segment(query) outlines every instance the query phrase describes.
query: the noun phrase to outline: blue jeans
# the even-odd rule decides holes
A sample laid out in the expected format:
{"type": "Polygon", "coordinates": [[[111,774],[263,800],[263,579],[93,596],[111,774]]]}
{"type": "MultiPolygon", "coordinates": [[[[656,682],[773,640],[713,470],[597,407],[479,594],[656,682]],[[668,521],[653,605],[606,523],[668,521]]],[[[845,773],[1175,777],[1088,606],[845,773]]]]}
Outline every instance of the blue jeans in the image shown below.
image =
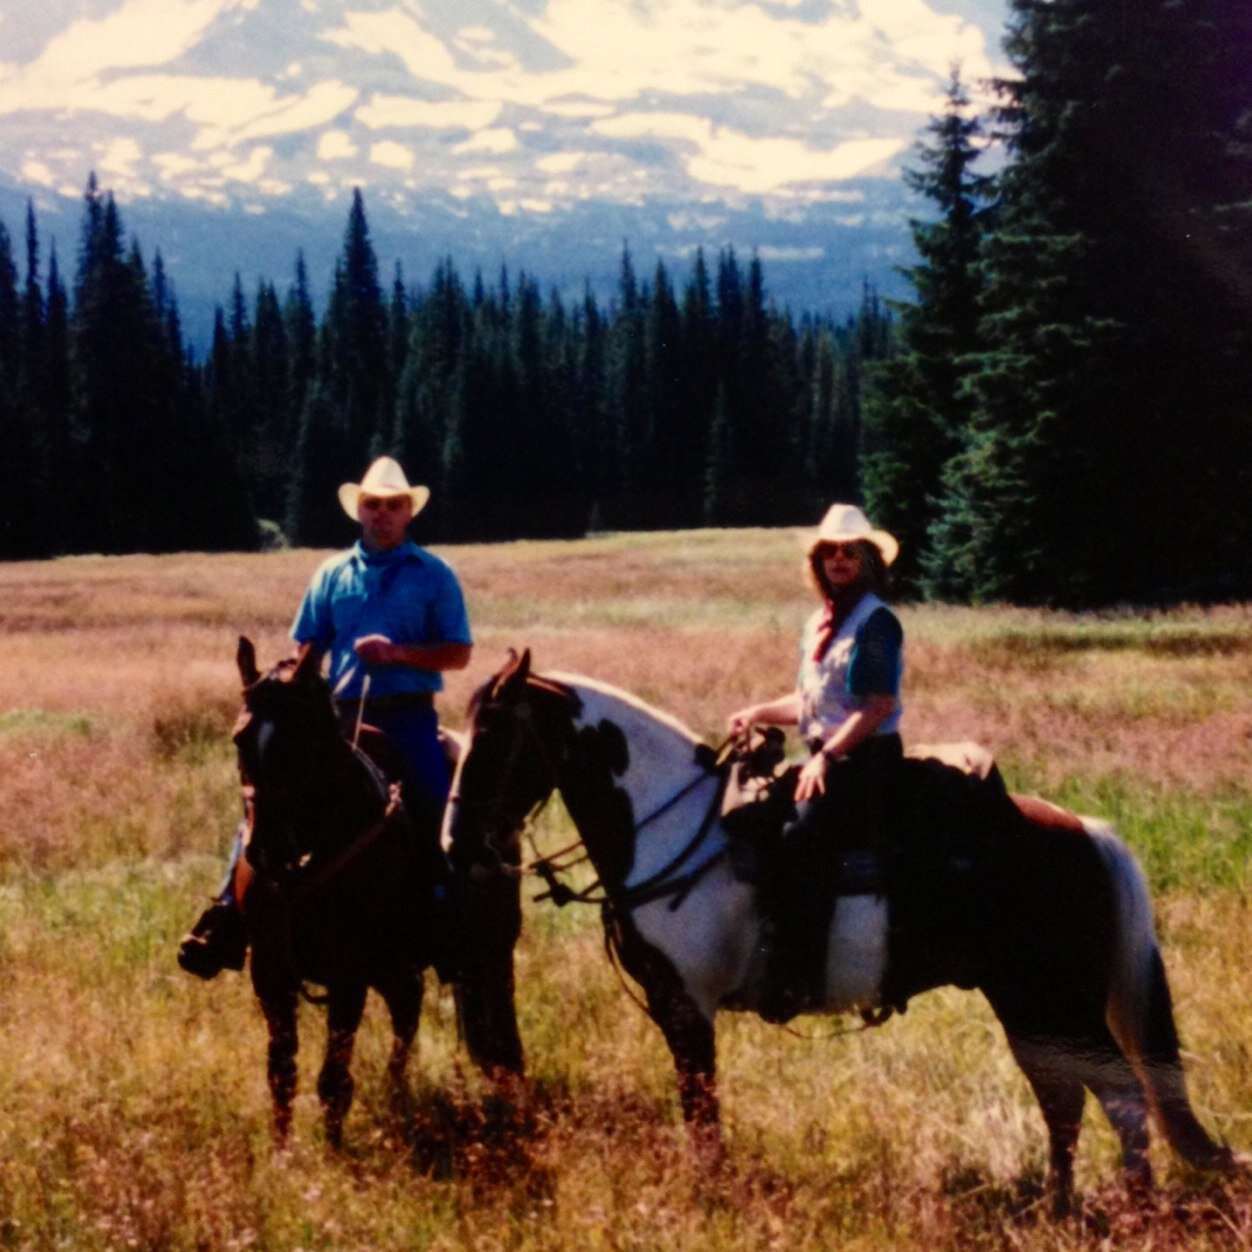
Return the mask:
{"type": "Polygon", "coordinates": [[[451,783],[447,759],[438,735],[438,716],[433,708],[397,710],[370,714],[370,723],[385,734],[403,757],[410,775],[406,780],[406,799],[411,805],[430,804],[441,811],[447,799],[451,783]]]}

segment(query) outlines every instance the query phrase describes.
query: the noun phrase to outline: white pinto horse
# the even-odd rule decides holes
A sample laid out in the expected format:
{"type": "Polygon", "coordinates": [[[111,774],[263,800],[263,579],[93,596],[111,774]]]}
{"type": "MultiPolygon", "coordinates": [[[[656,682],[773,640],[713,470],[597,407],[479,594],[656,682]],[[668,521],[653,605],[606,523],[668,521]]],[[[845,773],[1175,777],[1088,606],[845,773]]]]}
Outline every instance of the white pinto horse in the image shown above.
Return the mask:
{"type": "MultiPolygon", "coordinates": [[[[1057,1212],[1070,1206],[1074,1155],[1086,1090],[1095,1094],[1118,1135],[1129,1181],[1150,1184],[1147,1125],[1150,1110],[1174,1149],[1195,1167],[1235,1169],[1234,1154],[1208,1136],[1191,1109],[1145,880],[1132,855],[1105,825],[1026,798],[957,813],[974,826],[958,841],[933,837],[945,799],[914,772],[908,811],[924,827],[904,855],[921,861],[889,881],[887,894],[838,897],[829,928],[824,1009],[832,1013],[902,1005],[912,994],[948,983],[978,989],[988,998],[1041,1105],[1050,1140],[1049,1187],[1057,1212]]],[[[719,1008],[753,1010],[761,990],[760,917],[754,887],[736,878],[719,814],[721,782],[711,750],[675,719],[612,687],[581,676],[531,674],[529,652],[511,659],[471,700],[468,736],[445,817],[444,836],[462,885],[467,943],[461,1005],[468,1046],[479,1065],[521,1071],[522,1053],[513,1011],[512,950],[520,927],[518,831],[534,808],[559,790],[595,870],[608,939],[625,970],[638,982],[673,1055],[684,1116],[703,1148],[719,1146],[714,1021],[719,1008]]],[[[540,864],[553,889],[562,890],[551,864],[540,864]]]]}

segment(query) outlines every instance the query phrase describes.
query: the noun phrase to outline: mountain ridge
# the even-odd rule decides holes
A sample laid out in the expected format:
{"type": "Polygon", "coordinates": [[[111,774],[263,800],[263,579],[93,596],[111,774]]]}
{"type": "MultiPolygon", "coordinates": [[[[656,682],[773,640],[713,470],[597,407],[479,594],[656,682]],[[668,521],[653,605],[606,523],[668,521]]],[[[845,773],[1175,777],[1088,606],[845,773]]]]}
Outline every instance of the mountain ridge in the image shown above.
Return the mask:
{"type": "Polygon", "coordinates": [[[733,6],[698,0],[492,0],[47,0],[37,8],[0,15],[0,215],[18,239],[27,196],[34,197],[45,242],[55,239],[63,274],[89,172],[116,195],[125,226],[149,256],[161,251],[192,341],[202,348],[238,271],[247,291],[261,278],[285,290],[301,248],[316,297],[328,288],[353,188],[362,188],[384,281],[399,259],[409,282],[421,284],[445,255],[464,273],[523,270],[566,295],[588,283],[600,298],[611,298],[624,243],[645,279],[660,258],[679,277],[696,247],[760,254],[770,295],[796,310],[850,312],[868,278],[886,295],[904,294],[895,267],[911,259],[907,217],[919,209],[899,177],[928,112],[940,108],[947,49],[966,51],[969,78],[985,73],[1005,0],[768,0],[733,6]]]}

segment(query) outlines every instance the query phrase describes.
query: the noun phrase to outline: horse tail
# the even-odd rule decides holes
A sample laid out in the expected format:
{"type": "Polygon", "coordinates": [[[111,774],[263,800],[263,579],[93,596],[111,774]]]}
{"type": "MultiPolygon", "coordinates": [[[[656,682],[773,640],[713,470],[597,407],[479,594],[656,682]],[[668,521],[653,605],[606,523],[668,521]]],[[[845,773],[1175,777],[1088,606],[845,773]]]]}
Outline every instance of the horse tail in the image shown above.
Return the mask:
{"type": "Polygon", "coordinates": [[[1106,1011],[1107,1026],[1140,1078],[1163,1134],[1177,1153],[1192,1166],[1209,1169],[1230,1169],[1236,1161],[1229,1148],[1215,1142],[1196,1118],[1189,1099],[1168,982],[1155,931],[1153,912],[1145,876],[1132,852],[1106,824],[1086,817],[1083,822],[1102,858],[1115,898],[1116,937],[1106,1011]]]}

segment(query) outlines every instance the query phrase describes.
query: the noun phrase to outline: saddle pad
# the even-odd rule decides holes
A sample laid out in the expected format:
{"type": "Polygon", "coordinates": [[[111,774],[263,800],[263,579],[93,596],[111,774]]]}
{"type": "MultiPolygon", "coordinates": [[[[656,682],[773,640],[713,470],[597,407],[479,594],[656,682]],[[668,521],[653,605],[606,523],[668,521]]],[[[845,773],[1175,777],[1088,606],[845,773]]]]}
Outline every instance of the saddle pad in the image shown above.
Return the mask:
{"type": "Polygon", "coordinates": [[[988,780],[996,768],[994,755],[982,745],[973,741],[956,741],[947,743],[915,744],[908,748],[904,755],[910,759],[934,759],[945,765],[959,770],[968,775],[988,780]]]}

